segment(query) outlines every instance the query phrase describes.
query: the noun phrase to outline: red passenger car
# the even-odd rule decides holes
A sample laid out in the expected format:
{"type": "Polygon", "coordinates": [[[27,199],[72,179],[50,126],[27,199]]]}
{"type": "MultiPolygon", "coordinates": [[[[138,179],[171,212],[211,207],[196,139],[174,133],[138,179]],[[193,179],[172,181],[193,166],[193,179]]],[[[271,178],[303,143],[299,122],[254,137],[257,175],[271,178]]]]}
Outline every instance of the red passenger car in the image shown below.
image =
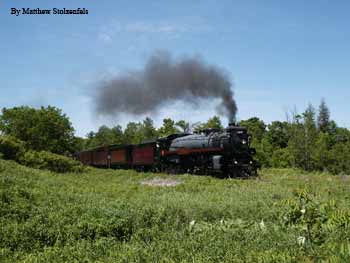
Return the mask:
{"type": "Polygon", "coordinates": [[[92,151],[84,151],[79,153],[78,153],[76,157],[79,160],[85,165],[92,165],[92,151]]]}
{"type": "Polygon", "coordinates": [[[145,143],[137,145],[133,145],[132,148],[132,165],[137,167],[138,166],[148,167],[153,166],[155,162],[156,150],[156,144],[155,142],[151,142],[149,143],[145,143]]]}
{"type": "Polygon", "coordinates": [[[128,145],[113,145],[109,147],[110,163],[111,167],[128,167],[130,164],[131,166],[131,154],[132,146],[128,145]]]}
{"type": "Polygon", "coordinates": [[[105,146],[92,150],[92,165],[95,166],[109,166],[108,159],[108,147],[106,146],[105,146]]]}

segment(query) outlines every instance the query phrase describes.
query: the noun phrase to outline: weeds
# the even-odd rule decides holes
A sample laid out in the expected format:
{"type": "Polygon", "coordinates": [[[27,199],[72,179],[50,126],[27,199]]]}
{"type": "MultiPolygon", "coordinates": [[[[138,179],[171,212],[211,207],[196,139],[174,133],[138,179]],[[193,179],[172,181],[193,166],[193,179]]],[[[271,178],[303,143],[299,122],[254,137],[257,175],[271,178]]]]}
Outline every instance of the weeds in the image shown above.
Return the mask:
{"type": "Polygon", "coordinates": [[[348,203],[350,196],[349,181],[344,181],[341,177],[324,174],[310,174],[296,170],[279,169],[262,171],[261,180],[224,180],[208,177],[179,175],[174,176],[128,171],[90,169],[82,174],[68,173],[64,176],[58,176],[54,173],[27,168],[12,162],[0,160],[0,261],[51,262],[72,262],[76,261],[99,262],[292,262],[325,260],[336,262],[348,261],[350,254],[349,246],[350,222],[348,203]],[[151,187],[140,183],[159,177],[182,181],[181,184],[171,187],[151,187]]]}

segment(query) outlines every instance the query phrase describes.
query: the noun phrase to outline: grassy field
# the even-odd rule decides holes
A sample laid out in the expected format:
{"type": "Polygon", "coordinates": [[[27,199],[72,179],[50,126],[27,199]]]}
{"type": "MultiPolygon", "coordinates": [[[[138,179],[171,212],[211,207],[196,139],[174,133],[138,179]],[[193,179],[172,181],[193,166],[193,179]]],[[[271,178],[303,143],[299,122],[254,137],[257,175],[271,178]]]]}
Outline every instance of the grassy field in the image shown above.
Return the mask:
{"type": "Polygon", "coordinates": [[[350,262],[350,176],[334,176],[326,174],[310,174],[295,170],[262,170],[260,180],[223,180],[210,177],[185,175],[175,176],[127,171],[89,169],[85,174],[59,174],[27,168],[12,162],[0,160],[0,261],[51,262],[232,262],[312,262],[316,261],[339,262],[350,262]],[[155,178],[178,182],[176,186],[158,186],[142,184],[146,182],[156,182],[155,178]]]}

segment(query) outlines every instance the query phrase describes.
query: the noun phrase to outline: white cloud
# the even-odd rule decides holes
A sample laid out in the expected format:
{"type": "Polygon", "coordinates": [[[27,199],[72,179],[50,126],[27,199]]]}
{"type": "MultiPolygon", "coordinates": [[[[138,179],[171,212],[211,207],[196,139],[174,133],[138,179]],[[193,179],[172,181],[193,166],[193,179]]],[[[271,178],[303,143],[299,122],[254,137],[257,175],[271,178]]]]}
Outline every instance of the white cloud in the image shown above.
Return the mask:
{"type": "Polygon", "coordinates": [[[192,22],[188,23],[184,22],[166,21],[153,22],[145,21],[123,22],[118,21],[114,21],[107,25],[103,26],[98,33],[98,39],[104,42],[111,42],[116,35],[124,33],[140,35],[150,35],[155,34],[163,36],[170,38],[178,37],[184,34],[206,32],[211,31],[212,28],[208,25],[202,22],[192,22]]]}
{"type": "Polygon", "coordinates": [[[110,42],[112,40],[112,36],[109,34],[104,32],[100,32],[98,36],[98,39],[104,42],[110,42]]]}

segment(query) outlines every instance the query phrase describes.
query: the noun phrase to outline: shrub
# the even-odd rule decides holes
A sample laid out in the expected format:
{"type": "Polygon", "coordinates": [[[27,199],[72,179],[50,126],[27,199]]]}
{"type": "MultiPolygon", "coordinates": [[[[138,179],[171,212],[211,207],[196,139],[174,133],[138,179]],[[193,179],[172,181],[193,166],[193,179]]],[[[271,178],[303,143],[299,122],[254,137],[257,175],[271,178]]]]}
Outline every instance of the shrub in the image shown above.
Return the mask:
{"type": "Polygon", "coordinates": [[[74,172],[82,172],[84,169],[83,165],[79,162],[67,157],[52,153],[44,151],[39,152],[35,151],[27,151],[23,156],[19,162],[24,165],[35,168],[48,170],[59,173],[74,172]]]}
{"type": "Polygon", "coordinates": [[[0,136],[0,155],[3,159],[14,160],[18,160],[24,152],[24,143],[15,138],[10,136],[0,136]]]}
{"type": "Polygon", "coordinates": [[[279,148],[274,151],[271,158],[271,163],[272,167],[279,168],[286,168],[291,166],[291,154],[288,148],[279,148]]]}

